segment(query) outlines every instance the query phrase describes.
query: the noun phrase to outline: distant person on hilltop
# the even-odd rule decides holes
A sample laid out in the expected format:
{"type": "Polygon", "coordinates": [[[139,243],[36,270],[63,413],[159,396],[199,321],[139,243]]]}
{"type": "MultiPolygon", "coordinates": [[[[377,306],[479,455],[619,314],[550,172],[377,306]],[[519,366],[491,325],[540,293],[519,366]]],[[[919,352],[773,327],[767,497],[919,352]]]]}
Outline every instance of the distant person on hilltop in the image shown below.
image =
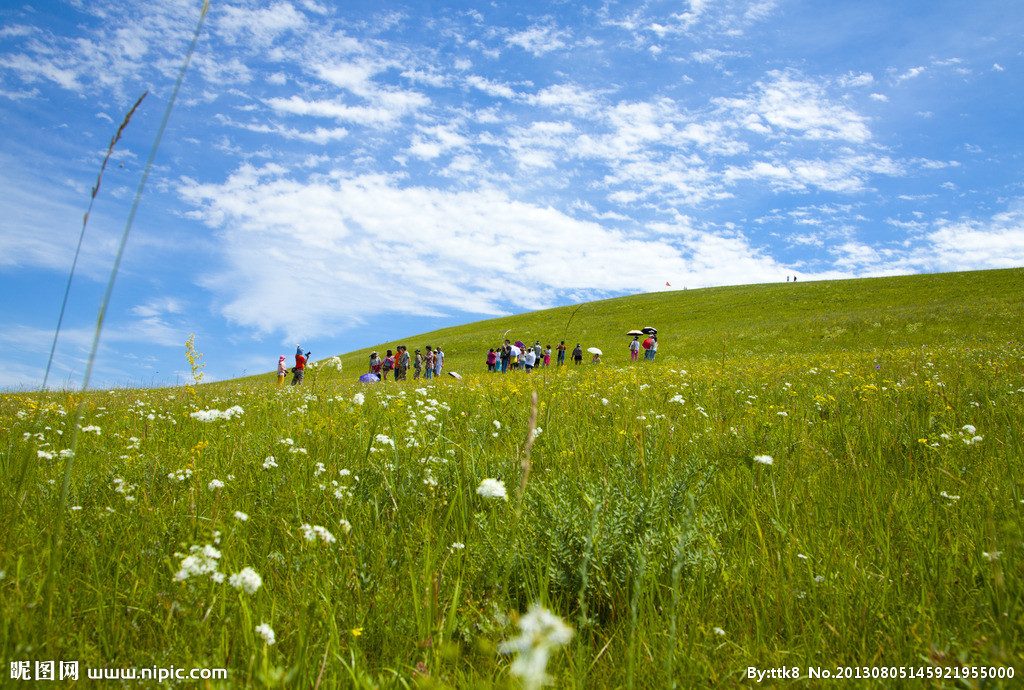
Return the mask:
{"type": "Polygon", "coordinates": [[[277,371],[277,386],[282,387],[287,373],[286,358],[284,355],[280,356],[277,371]]]}
{"type": "Polygon", "coordinates": [[[309,354],[308,352],[304,355],[300,352],[295,355],[295,365],[293,369],[293,378],[290,385],[294,386],[302,384],[304,376],[304,371],[308,358],[309,354]]]}
{"type": "Polygon", "coordinates": [[[536,361],[536,355],[533,348],[527,348],[523,356],[524,369],[528,374],[532,371],[535,365],[536,361]]]}
{"type": "Polygon", "coordinates": [[[426,346],[425,348],[424,365],[425,379],[429,380],[433,378],[436,364],[436,358],[431,346],[426,346]]]}
{"type": "Polygon", "coordinates": [[[500,369],[501,373],[507,373],[510,365],[511,357],[511,346],[510,341],[506,339],[500,350],[500,369]]]}

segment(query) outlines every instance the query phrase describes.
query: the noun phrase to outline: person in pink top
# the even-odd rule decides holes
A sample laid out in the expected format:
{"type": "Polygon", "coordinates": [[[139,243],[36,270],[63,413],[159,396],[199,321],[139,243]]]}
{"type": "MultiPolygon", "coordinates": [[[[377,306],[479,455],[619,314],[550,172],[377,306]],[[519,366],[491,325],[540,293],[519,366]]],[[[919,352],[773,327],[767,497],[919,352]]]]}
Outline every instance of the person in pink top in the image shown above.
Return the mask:
{"type": "Polygon", "coordinates": [[[280,356],[277,371],[277,386],[282,388],[287,372],[286,360],[285,356],[280,356]]]}

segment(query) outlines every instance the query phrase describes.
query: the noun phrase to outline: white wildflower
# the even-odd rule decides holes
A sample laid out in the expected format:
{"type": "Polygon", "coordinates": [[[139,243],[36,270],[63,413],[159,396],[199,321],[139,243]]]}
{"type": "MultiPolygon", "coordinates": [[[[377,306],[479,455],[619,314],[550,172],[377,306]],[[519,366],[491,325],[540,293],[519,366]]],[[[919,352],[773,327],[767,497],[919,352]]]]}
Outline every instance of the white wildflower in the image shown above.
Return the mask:
{"type": "Polygon", "coordinates": [[[365,395],[362,393],[356,393],[353,397],[353,402],[360,406],[365,403],[365,395]]]}
{"type": "Polygon", "coordinates": [[[757,455],[753,457],[754,462],[766,465],[773,465],[773,458],[768,455],[757,455]]]}
{"type": "Polygon", "coordinates": [[[502,498],[507,500],[507,494],[505,486],[503,482],[496,479],[489,478],[483,480],[476,491],[480,495],[485,498],[502,498]]]}
{"type": "Polygon", "coordinates": [[[499,645],[498,650],[502,654],[516,653],[516,657],[511,666],[511,672],[522,679],[525,688],[539,688],[550,680],[545,671],[550,655],[559,647],[569,643],[574,633],[573,629],[557,616],[538,604],[533,604],[519,620],[520,636],[499,645]]]}
{"type": "Polygon", "coordinates": [[[725,630],[719,627],[714,627],[713,630],[714,634],[715,634],[719,636],[724,636],[726,635],[725,630]]]}
{"type": "Polygon", "coordinates": [[[215,491],[224,487],[224,482],[218,479],[214,479],[209,482],[208,487],[209,491],[215,491]]]}
{"type": "Polygon", "coordinates": [[[247,514],[241,511],[235,511],[234,516],[238,521],[244,522],[248,521],[249,517],[247,514]]]}
{"type": "Polygon", "coordinates": [[[270,456],[265,459],[263,466],[264,469],[268,469],[279,466],[278,465],[274,456],[270,456]]]}
{"type": "Polygon", "coordinates": [[[274,630],[266,623],[262,623],[256,627],[255,630],[264,640],[268,646],[275,644],[276,638],[274,630]]]}
{"type": "Polygon", "coordinates": [[[259,589],[262,584],[262,580],[259,574],[251,567],[247,567],[238,573],[231,575],[229,579],[230,586],[236,589],[240,589],[249,594],[253,594],[259,589]]]}
{"type": "Polygon", "coordinates": [[[212,575],[217,572],[221,552],[210,544],[201,547],[197,545],[190,546],[190,555],[184,557],[181,562],[179,571],[174,576],[174,581],[183,581],[191,577],[206,575],[212,575]]]}
{"type": "Polygon", "coordinates": [[[321,526],[306,524],[300,526],[306,541],[314,541],[319,538],[326,544],[332,544],[336,542],[335,538],[328,530],[321,526]]]}
{"type": "Polygon", "coordinates": [[[994,551],[992,552],[982,552],[982,556],[988,560],[988,561],[993,562],[998,560],[1002,553],[1001,551],[994,551]]]}

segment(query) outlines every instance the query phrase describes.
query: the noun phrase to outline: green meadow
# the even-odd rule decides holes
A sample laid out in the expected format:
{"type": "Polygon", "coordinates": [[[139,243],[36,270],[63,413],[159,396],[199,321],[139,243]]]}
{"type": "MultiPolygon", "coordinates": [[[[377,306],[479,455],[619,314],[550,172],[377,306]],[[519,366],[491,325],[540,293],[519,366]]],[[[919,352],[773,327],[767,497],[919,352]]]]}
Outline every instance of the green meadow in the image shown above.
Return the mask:
{"type": "Polygon", "coordinates": [[[21,661],[79,661],[78,688],[98,685],[85,668],[224,668],[228,680],[167,682],[175,687],[418,688],[673,688],[770,686],[813,687],[1015,687],[1024,675],[1024,476],[1024,269],[687,290],[619,298],[469,324],[373,347],[441,345],[455,377],[364,385],[354,380],[365,371],[370,348],[315,363],[302,387],[276,388],[274,374],[202,384],[202,341],[190,352],[195,381],[179,388],[3,394],[0,403],[0,685],[15,685],[7,666],[21,661]],[[484,356],[504,338],[602,348],[603,363],[495,375],[485,372],[484,356]],[[627,329],[658,327],[660,346],[656,362],[629,363],[627,329]],[[772,678],[783,667],[801,676],[772,678]]]}

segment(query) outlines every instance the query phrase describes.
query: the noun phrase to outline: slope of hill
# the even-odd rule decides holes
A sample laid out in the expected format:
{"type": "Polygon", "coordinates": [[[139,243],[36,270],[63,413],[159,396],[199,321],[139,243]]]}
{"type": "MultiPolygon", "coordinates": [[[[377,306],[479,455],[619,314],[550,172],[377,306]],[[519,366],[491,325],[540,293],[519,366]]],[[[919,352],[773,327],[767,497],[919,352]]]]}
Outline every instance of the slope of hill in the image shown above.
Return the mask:
{"type": "Polygon", "coordinates": [[[742,356],[764,352],[814,352],[839,349],[864,350],[887,347],[914,346],[968,339],[1012,339],[1021,337],[1024,309],[1024,269],[995,270],[832,281],[764,284],[662,292],[616,298],[497,318],[420,334],[340,355],[346,373],[363,373],[371,349],[381,353],[405,343],[411,351],[429,345],[444,347],[447,368],[468,374],[486,371],[484,361],[488,348],[497,346],[506,332],[509,339],[554,346],[563,338],[570,347],[578,343],[603,349],[606,363],[625,362],[628,358],[626,330],[650,325],[659,329],[659,360],[666,361],[742,356]]]}

